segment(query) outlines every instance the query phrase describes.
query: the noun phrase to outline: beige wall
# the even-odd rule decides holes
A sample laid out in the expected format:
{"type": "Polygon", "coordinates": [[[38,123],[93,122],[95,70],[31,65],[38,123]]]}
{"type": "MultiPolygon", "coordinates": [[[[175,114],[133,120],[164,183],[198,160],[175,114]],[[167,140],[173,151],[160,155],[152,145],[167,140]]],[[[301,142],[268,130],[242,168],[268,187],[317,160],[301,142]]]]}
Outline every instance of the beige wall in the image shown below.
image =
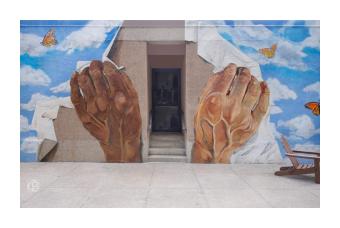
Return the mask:
{"type": "Polygon", "coordinates": [[[57,117],[54,121],[54,127],[58,142],[55,149],[51,152],[45,157],[44,161],[80,161],[105,162],[105,158],[104,153],[99,145],[98,141],[91,135],[88,132],[83,126],[76,113],[74,109],[60,107],[58,113],[57,117]]]}
{"type": "Polygon", "coordinates": [[[194,117],[198,103],[198,99],[203,88],[207,82],[208,78],[213,72],[213,66],[205,61],[197,55],[197,44],[190,42],[186,44],[185,69],[186,74],[185,81],[186,88],[185,91],[185,114],[187,133],[186,143],[186,147],[188,159],[190,159],[191,155],[191,148],[194,141],[194,117]]]}
{"type": "Polygon", "coordinates": [[[162,21],[163,20],[157,21],[153,21],[149,20],[145,21],[139,20],[131,21],[133,20],[125,20],[120,31],[120,35],[116,39],[126,41],[162,41],[184,41],[185,35],[184,30],[185,20],[178,21],[174,20],[162,21]]]}

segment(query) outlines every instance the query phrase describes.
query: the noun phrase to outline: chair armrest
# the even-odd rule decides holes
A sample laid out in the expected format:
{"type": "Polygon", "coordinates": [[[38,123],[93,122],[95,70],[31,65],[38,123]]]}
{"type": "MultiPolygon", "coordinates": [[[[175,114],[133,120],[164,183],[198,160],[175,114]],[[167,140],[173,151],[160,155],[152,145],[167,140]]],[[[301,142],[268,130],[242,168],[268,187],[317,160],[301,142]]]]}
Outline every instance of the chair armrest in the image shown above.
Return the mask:
{"type": "Polygon", "coordinates": [[[300,158],[313,159],[320,159],[320,156],[305,155],[299,154],[286,153],[287,156],[300,158]]]}
{"type": "Polygon", "coordinates": [[[292,150],[293,152],[298,153],[311,154],[320,155],[320,152],[306,151],[292,150]]]}

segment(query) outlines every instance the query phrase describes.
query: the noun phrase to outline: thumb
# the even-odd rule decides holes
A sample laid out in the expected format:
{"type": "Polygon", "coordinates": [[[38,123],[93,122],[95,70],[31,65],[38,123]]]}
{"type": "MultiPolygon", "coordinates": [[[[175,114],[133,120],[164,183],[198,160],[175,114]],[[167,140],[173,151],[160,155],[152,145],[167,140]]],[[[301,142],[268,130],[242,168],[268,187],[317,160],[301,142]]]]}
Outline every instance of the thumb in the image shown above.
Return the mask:
{"type": "Polygon", "coordinates": [[[87,123],[91,121],[91,118],[86,111],[86,106],[85,101],[80,92],[80,89],[78,83],[78,77],[79,75],[76,71],[72,76],[71,81],[70,79],[71,96],[71,100],[75,108],[76,112],[82,123],[87,123]]]}
{"type": "Polygon", "coordinates": [[[255,122],[255,123],[259,124],[260,122],[267,112],[269,106],[269,102],[270,92],[267,84],[265,83],[267,82],[261,82],[260,87],[261,85],[261,94],[257,105],[253,111],[252,110],[252,115],[255,122]]]}

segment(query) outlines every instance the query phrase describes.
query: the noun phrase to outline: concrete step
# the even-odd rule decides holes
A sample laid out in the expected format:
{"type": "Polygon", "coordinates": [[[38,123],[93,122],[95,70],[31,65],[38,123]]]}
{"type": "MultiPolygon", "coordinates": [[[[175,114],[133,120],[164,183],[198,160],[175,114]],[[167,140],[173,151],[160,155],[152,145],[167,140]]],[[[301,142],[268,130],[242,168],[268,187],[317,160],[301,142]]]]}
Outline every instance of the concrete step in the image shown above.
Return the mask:
{"type": "Polygon", "coordinates": [[[161,138],[165,136],[169,139],[175,138],[179,139],[177,138],[183,138],[183,134],[179,132],[152,132],[150,136],[151,136],[151,137],[156,139],[160,137],[161,138]]]}
{"type": "Polygon", "coordinates": [[[148,162],[187,162],[186,156],[176,155],[150,155],[148,158],[148,162]]]}
{"type": "Polygon", "coordinates": [[[182,134],[178,133],[152,133],[150,136],[150,147],[153,148],[183,148],[185,147],[184,138],[182,134]]]}
{"type": "Polygon", "coordinates": [[[149,154],[152,155],[180,155],[185,156],[186,153],[185,148],[149,148],[149,154]]]}
{"type": "Polygon", "coordinates": [[[150,140],[150,147],[153,148],[184,148],[185,146],[184,141],[175,141],[159,140],[150,140]]]}

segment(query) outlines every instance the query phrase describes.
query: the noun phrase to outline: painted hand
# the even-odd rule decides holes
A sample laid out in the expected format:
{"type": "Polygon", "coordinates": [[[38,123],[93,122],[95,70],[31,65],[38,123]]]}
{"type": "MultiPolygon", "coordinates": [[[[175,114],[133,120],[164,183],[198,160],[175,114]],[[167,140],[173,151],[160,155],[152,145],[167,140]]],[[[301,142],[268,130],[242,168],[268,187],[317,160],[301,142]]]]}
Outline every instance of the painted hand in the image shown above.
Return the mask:
{"type": "Polygon", "coordinates": [[[108,162],[136,162],[140,161],[140,147],[141,125],[141,119],[137,93],[133,86],[131,81],[126,74],[117,71],[115,67],[109,62],[92,61],[89,67],[84,68],[80,73],[75,72],[70,80],[71,92],[71,100],[80,119],[83,125],[99,142],[108,162]]]}
{"type": "Polygon", "coordinates": [[[201,95],[197,111],[195,117],[195,141],[192,154],[192,161],[200,163],[230,163],[230,158],[234,151],[246,142],[255,133],[259,126],[261,121],[267,112],[269,104],[269,98],[270,92],[265,82],[260,82],[253,76],[247,68],[242,67],[238,67],[234,64],[229,64],[224,70],[211,76],[201,95]]]}

